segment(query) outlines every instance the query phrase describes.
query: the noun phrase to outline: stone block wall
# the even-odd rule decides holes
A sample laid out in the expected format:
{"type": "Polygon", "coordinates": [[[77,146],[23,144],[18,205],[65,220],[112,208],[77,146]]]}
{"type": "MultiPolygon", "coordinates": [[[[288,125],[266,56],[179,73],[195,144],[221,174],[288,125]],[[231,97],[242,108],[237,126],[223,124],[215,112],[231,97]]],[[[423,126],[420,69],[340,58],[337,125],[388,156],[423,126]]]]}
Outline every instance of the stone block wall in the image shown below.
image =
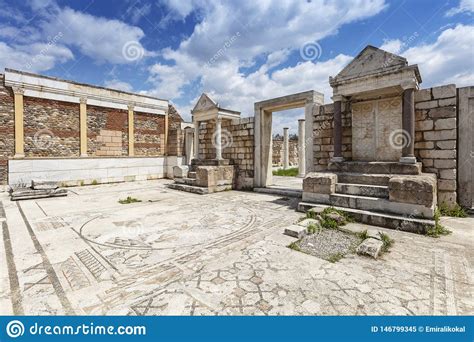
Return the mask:
{"type": "Polygon", "coordinates": [[[457,195],[456,191],[457,147],[457,118],[456,105],[457,97],[455,84],[419,90],[415,94],[416,124],[415,149],[415,153],[417,160],[422,162],[423,166],[423,172],[436,174],[438,179],[437,183],[438,193],[438,203],[445,203],[449,205],[455,204],[457,195]]]}
{"type": "Polygon", "coordinates": [[[8,158],[14,155],[14,103],[12,90],[3,86],[4,75],[0,74],[0,186],[7,183],[8,173],[8,158]]]}
{"type": "Polygon", "coordinates": [[[60,157],[79,156],[80,152],[79,113],[79,106],[76,104],[59,101],[48,100],[28,97],[24,96],[24,147],[25,157],[42,157],[55,156],[60,157]]]}
{"type": "MultiPolygon", "coordinates": [[[[235,166],[236,174],[236,181],[235,188],[240,189],[253,188],[254,168],[254,117],[249,117],[230,121],[224,120],[222,124],[222,144],[223,150],[222,155],[224,159],[229,159],[231,164],[235,166]]],[[[212,141],[216,125],[212,122],[206,122],[201,124],[199,131],[199,151],[202,159],[215,159],[215,148],[212,141]]]]}
{"type": "MultiPolygon", "coordinates": [[[[325,171],[329,162],[333,155],[334,150],[333,139],[333,126],[334,104],[327,104],[320,106],[315,106],[313,110],[313,143],[314,165],[314,171],[325,171]]],[[[342,147],[342,156],[348,160],[352,160],[352,131],[351,127],[352,123],[351,116],[350,104],[344,104],[342,110],[342,124],[343,128],[342,147]]]]}
{"type": "MultiPolygon", "coordinates": [[[[90,105],[88,105],[87,110],[88,144],[87,142],[88,154],[90,156],[103,156],[104,146],[104,139],[100,138],[103,131],[113,131],[117,134],[114,134],[115,137],[120,137],[121,147],[118,154],[116,150],[113,154],[108,155],[123,156],[128,155],[128,111],[116,109],[99,107],[90,105]]],[[[52,154],[49,156],[56,156],[52,154]]]]}
{"type": "Polygon", "coordinates": [[[147,113],[135,112],[134,119],[135,140],[134,147],[136,156],[162,156],[165,152],[164,139],[165,141],[165,117],[161,115],[149,114],[147,113]]]}
{"type": "MultiPolygon", "coordinates": [[[[283,165],[283,139],[273,139],[272,144],[272,164],[279,166],[283,165]]],[[[289,162],[290,166],[298,165],[298,140],[289,140],[289,162]]]]}

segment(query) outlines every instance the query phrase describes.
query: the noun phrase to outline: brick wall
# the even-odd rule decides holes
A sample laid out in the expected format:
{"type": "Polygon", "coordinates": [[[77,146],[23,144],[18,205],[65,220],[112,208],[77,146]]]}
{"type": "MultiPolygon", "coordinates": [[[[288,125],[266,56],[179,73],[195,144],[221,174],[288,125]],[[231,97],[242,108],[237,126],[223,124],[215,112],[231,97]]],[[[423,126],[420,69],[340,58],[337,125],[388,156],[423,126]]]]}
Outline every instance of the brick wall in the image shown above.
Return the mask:
{"type": "Polygon", "coordinates": [[[135,155],[140,156],[162,156],[165,152],[164,142],[165,126],[165,115],[160,115],[135,112],[134,118],[135,140],[135,155]]]}
{"type": "Polygon", "coordinates": [[[423,172],[436,174],[438,178],[438,203],[446,203],[450,205],[456,203],[456,180],[457,158],[456,148],[457,144],[456,93],[456,88],[454,84],[443,86],[420,90],[415,95],[416,122],[415,153],[417,160],[422,162],[423,166],[423,172]]]}
{"type": "MultiPolygon", "coordinates": [[[[236,166],[236,181],[235,188],[240,189],[253,188],[254,168],[254,117],[249,117],[230,121],[224,120],[222,123],[222,144],[223,150],[222,155],[224,159],[229,159],[231,164],[236,166]]],[[[206,122],[200,125],[199,136],[199,152],[202,159],[215,159],[215,148],[213,144],[212,139],[215,129],[215,124],[212,122],[206,122]]]]}
{"type": "Polygon", "coordinates": [[[122,155],[124,156],[128,155],[128,111],[126,110],[98,107],[97,106],[87,105],[88,146],[88,156],[103,156],[104,146],[104,139],[100,138],[102,131],[113,131],[117,133],[116,137],[121,137],[121,146],[119,152],[112,154],[118,156],[122,155]]]}
{"type": "Polygon", "coordinates": [[[14,101],[12,89],[4,87],[3,82],[4,77],[0,73],[0,185],[4,185],[7,184],[8,169],[8,158],[14,156],[14,101]]]}
{"type": "MultiPolygon", "coordinates": [[[[313,143],[314,165],[314,171],[322,171],[326,170],[330,159],[333,155],[334,150],[333,139],[333,126],[334,104],[327,104],[320,106],[315,106],[313,110],[313,143]]],[[[342,113],[342,127],[343,125],[342,151],[343,157],[348,160],[352,160],[352,135],[351,124],[352,126],[350,103],[343,104],[342,113]]]]}
{"type": "Polygon", "coordinates": [[[78,157],[80,153],[79,112],[79,104],[35,98],[24,96],[24,147],[25,157],[78,157]]]}
{"type": "MultiPolygon", "coordinates": [[[[283,165],[283,139],[272,139],[272,164],[280,166],[283,165]]],[[[289,140],[289,162],[290,166],[298,165],[298,140],[289,140]]]]}

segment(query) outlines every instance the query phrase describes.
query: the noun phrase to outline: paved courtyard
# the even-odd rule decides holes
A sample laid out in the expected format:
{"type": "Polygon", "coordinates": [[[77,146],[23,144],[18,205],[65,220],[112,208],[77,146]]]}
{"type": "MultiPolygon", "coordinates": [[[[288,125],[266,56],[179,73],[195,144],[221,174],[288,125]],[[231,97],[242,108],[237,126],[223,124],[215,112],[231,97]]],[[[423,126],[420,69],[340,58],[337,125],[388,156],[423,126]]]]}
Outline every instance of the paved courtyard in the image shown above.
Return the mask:
{"type": "MultiPolygon", "coordinates": [[[[473,287],[473,261],[474,219],[445,219],[444,223],[453,231],[452,235],[437,239],[384,229],[395,241],[391,251],[378,260],[352,255],[333,263],[286,248],[294,239],[281,234],[285,228],[303,215],[295,211],[295,200],[266,194],[232,191],[203,196],[166,189],[167,180],[70,188],[69,197],[11,202],[5,193],[1,194],[0,219],[2,230],[0,245],[0,314],[57,315],[65,314],[108,315],[254,315],[462,315],[474,314],[473,287]],[[128,196],[139,198],[141,202],[123,205],[117,201],[128,196]]],[[[350,224],[349,229],[362,230],[362,225],[350,224]]]]}

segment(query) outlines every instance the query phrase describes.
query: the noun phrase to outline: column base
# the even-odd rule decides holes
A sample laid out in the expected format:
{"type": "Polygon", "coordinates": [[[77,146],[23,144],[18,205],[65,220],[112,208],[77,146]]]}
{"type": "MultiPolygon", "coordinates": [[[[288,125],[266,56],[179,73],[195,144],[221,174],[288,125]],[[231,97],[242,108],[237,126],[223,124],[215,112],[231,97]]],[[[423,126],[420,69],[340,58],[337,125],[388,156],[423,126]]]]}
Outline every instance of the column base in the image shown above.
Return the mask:
{"type": "Polygon", "coordinates": [[[342,157],[332,157],[330,161],[333,162],[343,162],[344,160],[344,158],[342,157]]]}
{"type": "Polygon", "coordinates": [[[80,154],[80,157],[88,157],[88,154],[86,153],[84,154],[80,154]]]}
{"type": "Polygon", "coordinates": [[[23,154],[15,154],[13,158],[17,159],[24,158],[25,158],[25,155],[23,154]]]}
{"type": "Polygon", "coordinates": [[[400,163],[411,164],[416,164],[417,160],[416,161],[416,157],[401,157],[399,161],[400,163]]]}

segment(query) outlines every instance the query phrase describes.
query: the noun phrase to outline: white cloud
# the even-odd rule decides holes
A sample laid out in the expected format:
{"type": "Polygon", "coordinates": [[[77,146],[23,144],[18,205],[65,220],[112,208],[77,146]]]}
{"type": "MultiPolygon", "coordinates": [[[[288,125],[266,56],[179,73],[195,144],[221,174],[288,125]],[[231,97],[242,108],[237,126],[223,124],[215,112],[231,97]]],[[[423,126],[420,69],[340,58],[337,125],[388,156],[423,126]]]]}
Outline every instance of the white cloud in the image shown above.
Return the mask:
{"type": "Polygon", "coordinates": [[[474,13],[474,0],[460,0],[459,6],[457,7],[452,8],[446,12],[446,16],[450,17],[461,13],[465,13],[470,14],[474,13]]]}
{"type": "Polygon", "coordinates": [[[421,45],[410,48],[401,54],[408,59],[409,64],[418,64],[423,81],[422,85],[424,88],[437,85],[441,85],[449,83],[454,83],[458,86],[466,86],[474,84],[474,67],[473,63],[474,57],[474,26],[468,26],[460,24],[453,28],[447,29],[442,32],[434,43],[421,45]]]}
{"type": "MultiPolygon", "coordinates": [[[[369,17],[381,12],[386,6],[383,0],[333,1],[253,1],[255,0],[216,2],[168,0],[164,2],[176,18],[181,20],[196,12],[201,19],[190,36],[181,42],[177,49],[166,48],[162,52],[162,56],[171,62],[169,66],[159,63],[150,68],[151,75],[149,79],[154,85],[153,94],[160,97],[169,97],[176,102],[181,103],[180,109],[185,118],[189,119],[189,110],[197,99],[198,92],[206,91],[223,105],[233,109],[242,111],[243,115],[253,115],[253,103],[258,100],[311,89],[324,92],[329,97],[331,93],[328,83],[328,76],[336,74],[351,58],[347,56],[340,55],[325,62],[305,62],[271,73],[271,69],[285,62],[291,53],[308,42],[315,42],[336,32],[344,24],[369,17]],[[184,94],[182,89],[198,82],[199,89],[194,89],[193,99],[186,103],[179,101],[184,94]],[[241,72],[241,68],[254,66],[258,58],[267,56],[264,64],[248,75],[241,72]],[[207,63],[216,55],[220,56],[212,63],[207,63]]],[[[324,45],[321,58],[325,58],[324,45]]]]}
{"type": "Polygon", "coordinates": [[[72,52],[66,47],[59,45],[50,45],[42,43],[38,43],[27,45],[8,46],[6,43],[0,42],[0,68],[11,68],[34,72],[44,71],[52,68],[57,63],[63,63],[73,58],[72,52]]]}
{"type": "Polygon", "coordinates": [[[118,80],[119,79],[110,79],[112,80],[107,80],[104,82],[104,86],[108,88],[125,91],[128,92],[132,92],[133,90],[133,86],[130,84],[126,82],[118,80]]]}
{"type": "Polygon", "coordinates": [[[141,19],[141,18],[145,17],[151,13],[151,10],[152,6],[149,2],[142,5],[138,0],[138,2],[134,2],[132,6],[134,6],[128,9],[127,12],[129,15],[132,22],[132,23],[137,24],[141,19]]]}
{"type": "Polygon", "coordinates": [[[139,42],[144,36],[144,32],[138,27],[129,25],[119,20],[109,19],[95,16],[67,8],[60,9],[56,15],[50,17],[48,22],[43,22],[42,27],[47,35],[54,35],[60,32],[63,34],[62,43],[76,47],[85,55],[99,62],[122,63],[126,63],[131,62],[124,55],[122,50],[127,43],[132,42],[136,42],[136,46],[142,50],[141,54],[146,56],[147,52],[139,42]]]}
{"type": "Polygon", "coordinates": [[[397,39],[392,39],[394,40],[384,40],[384,42],[380,47],[380,49],[390,52],[394,54],[399,54],[402,49],[403,45],[403,43],[401,40],[397,39]]]}

